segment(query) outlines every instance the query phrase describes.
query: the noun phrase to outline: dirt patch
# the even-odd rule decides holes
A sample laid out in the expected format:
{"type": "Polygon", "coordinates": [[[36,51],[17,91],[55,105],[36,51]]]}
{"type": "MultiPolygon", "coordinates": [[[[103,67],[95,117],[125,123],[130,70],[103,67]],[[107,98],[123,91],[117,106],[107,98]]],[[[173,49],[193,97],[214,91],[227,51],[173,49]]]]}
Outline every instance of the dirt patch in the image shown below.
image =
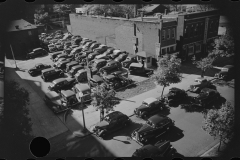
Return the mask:
{"type": "Polygon", "coordinates": [[[121,91],[117,92],[116,97],[120,99],[127,99],[143,93],[153,89],[156,87],[155,82],[154,84],[153,80],[147,79],[147,80],[137,83],[135,87],[133,88],[128,88],[123,91],[121,91]]]}

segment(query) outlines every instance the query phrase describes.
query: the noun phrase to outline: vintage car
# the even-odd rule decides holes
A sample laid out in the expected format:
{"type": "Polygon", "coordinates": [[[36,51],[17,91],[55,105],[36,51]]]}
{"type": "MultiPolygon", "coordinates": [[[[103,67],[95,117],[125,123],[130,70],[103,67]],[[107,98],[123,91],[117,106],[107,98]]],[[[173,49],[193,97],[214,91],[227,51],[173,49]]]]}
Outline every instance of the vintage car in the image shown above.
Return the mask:
{"type": "Polygon", "coordinates": [[[73,88],[72,86],[72,90],[76,93],[80,93],[82,94],[82,98],[77,97],[79,98],[79,101],[81,101],[83,97],[83,102],[87,102],[92,100],[91,97],[91,90],[88,84],[85,84],[81,83],[79,84],[75,84],[73,88]]]}
{"type": "Polygon", "coordinates": [[[91,87],[96,87],[97,85],[101,85],[103,82],[103,78],[97,75],[93,75],[92,78],[89,78],[91,87]]]}
{"type": "Polygon", "coordinates": [[[76,54],[77,53],[82,51],[82,48],[81,47],[77,47],[75,48],[71,51],[69,55],[71,55],[71,56],[76,54]]]}
{"type": "Polygon", "coordinates": [[[97,56],[99,55],[102,54],[97,51],[94,51],[94,52],[89,54],[88,57],[89,62],[90,61],[92,60],[97,56]]]}
{"type": "Polygon", "coordinates": [[[134,110],[134,114],[138,117],[145,119],[163,110],[164,110],[165,106],[165,104],[155,98],[151,97],[149,98],[148,98],[144,100],[143,101],[141,105],[142,106],[140,106],[134,110]]]}
{"type": "Polygon", "coordinates": [[[128,78],[128,72],[123,70],[120,70],[116,71],[112,73],[111,74],[117,77],[118,76],[122,76],[128,78]]]}
{"type": "Polygon", "coordinates": [[[42,74],[41,77],[45,82],[59,78],[61,78],[65,76],[63,72],[60,70],[56,70],[53,68],[50,68],[42,70],[42,74]]]}
{"type": "Polygon", "coordinates": [[[149,144],[145,145],[138,149],[133,153],[132,157],[171,157],[173,158],[177,152],[175,148],[170,144],[170,141],[160,141],[153,145],[149,144]]]}
{"type": "Polygon", "coordinates": [[[141,144],[147,144],[151,141],[154,140],[166,132],[170,129],[170,127],[174,125],[174,121],[169,118],[169,117],[157,114],[149,118],[143,126],[134,130],[132,134],[131,135],[132,139],[136,141],[141,144]]]}
{"type": "Polygon", "coordinates": [[[37,49],[33,49],[33,51],[29,53],[27,53],[26,58],[28,59],[35,58],[39,56],[49,55],[48,54],[48,53],[45,49],[41,48],[35,48],[37,49]]]}
{"type": "Polygon", "coordinates": [[[172,104],[177,102],[182,101],[186,99],[187,99],[188,95],[185,90],[180,89],[175,87],[169,89],[169,93],[167,94],[163,97],[165,102],[169,105],[171,106],[172,104]]]}
{"type": "Polygon", "coordinates": [[[55,59],[52,61],[56,62],[61,58],[67,58],[68,56],[68,54],[64,53],[57,55],[55,59]]]}
{"type": "Polygon", "coordinates": [[[89,48],[90,49],[92,50],[100,46],[102,44],[98,43],[94,43],[90,45],[89,48]]]}
{"type": "Polygon", "coordinates": [[[149,77],[150,76],[154,73],[154,70],[152,69],[145,68],[143,64],[139,63],[131,63],[128,70],[129,70],[129,74],[134,75],[145,76],[149,77]]]}
{"type": "Polygon", "coordinates": [[[87,82],[88,78],[87,75],[88,77],[87,72],[87,70],[85,69],[80,69],[80,71],[79,69],[75,75],[75,79],[76,78],[78,82],[82,83],[83,82],[87,82]]]}
{"type": "Polygon", "coordinates": [[[112,54],[110,56],[111,60],[112,58],[113,60],[121,54],[124,53],[120,50],[114,50],[112,54]]]}
{"type": "Polygon", "coordinates": [[[58,51],[63,51],[64,47],[65,46],[61,43],[56,43],[55,46],[56,47],[58,51]]]}
{"type": "Polygon", "coordinates": [[[91,68],[92,74],[96,74],[99,70],[100,69],[106,65],[107,63],[107,61],[103,59],[98,59],[100,60],[95,60],[93,64],[92,63],[91,68]]]}
{"type": "Polygon", "coordinates": [[[59,63],[63,61],[67,60],[67,58],[61,58],[59,59],[57,60],[59,61],[54,62],[52,66],[55,68],[56,68],[59,63]]]}
{"type": "Polygon", "coordinates": [[[95,60],[103,59],[109,61],[111,59],[109,57],[102,54],[101,55],[97,55],[94,59],[95,60]]]}
{"type": "Polygon", "coordinates": [[[116,90],[122,87],[124,87],[134,82],[132,80],[122,76],[115,76],[110,74],[110,75],[105,76],[103,77],[104,81],[105,84],[107,88],[116,90]]]}
{"type": "Polygon", "coordinates": [[[80,65],[73,66],[69,72],[67,73],[73,78],[77,72],[78,71],[85,68],[84,67],[82,64],[78,64],[80,65]]]}
{"type": "Polygon", "coordinates": [[[109,48],[109,47],[103,44],[101,44],[101,45],[94,49],[93,50],[93,51],[97,51],[102,54],[103,53],[109,48]]]}
{"type": "Polygon", "coordinates": [[[129,68],[130,64],[133,63],[138,63],[137,59],[137,55],[131,54],[129,54],[126,59],[122,62],[121,62],[123,67],[125,68],[129,68]]]}
{"type": "Polygon", "coordinates": [[[71,45],[70,47],[72,50],[77,47],[79,47],[79,45],[71,45]]]}
{"type": "Polygon", "coordinates": [[[49,85],[48,89],[51,91],[60,92],[62,90],[68,90],[72,88],[77,82],[75,78],[61,78],[57,79],[51,82],[53,83],[49,85]]]}
{"type": "Polygon", "coordinates": [[[51,57],[49,58],[53,61],[57,56],[58,55],[64,53],[61,51],[56,51],[58,52],[49,53],[51,57]]]}
{"type": "Polygon", "coordinates": [[[63,106],[65,106],[69,108],[76,107],[79,105],[80,105],[80,103],[82,102],[78,101],[77,95],[71,90],[62,90],[60,94],[62,98],[61,97],[61,102],[63,106]]]}
{"type": "Polygon", "coordinates": [[[115,49],[113,48],[109,48],[101,55],[107,56],[111,55],[115,49]]]}
{"type": "Polygon", "coordinates": [[[191,84],[188,90],[189,90],[189,91],[194,93],[198,93],[204,88],[212,87],[213,85],[210,80],[209,82],[207,79],[200,77],[194,80],[194,84],[192,86],[191,84]]]}
{"type": "Polygon", "coordinates": [[[40,63],[37,64],[32,68],[28,70],[28,73],[32,76],[36,76],[41,74],[42,72],[42,70],[47,69],[52,67],[49,65],[44,64],[40,63]]]}
{"type": "Polygon", "coordinates": [[[65,72],[69,72],[72,68],[74,66],[78,65],[80,64],[76,61],[71,61],[71,62],[66,64],[66,67],[65,72]]]}
{"type": "Polygon", "coordinates": [[[234,78],[234,73],[235,75],[234,70],[234,69],[233,65],[227,65],[223,67],[222,67],[220,72],[215,74],[215,77],[219,79],[225,80],[229,80],[234,78]]]}
{"type": "Polygon", "coordinates": [[[115,111],[109,114],[104,117],[103,121],[100,122],[93,126],[93,127],[92,131],[98,136],[103,138],[109,134],[117,130],[127,127],[131,122],[130,118],[126,115],[118,111],[115,111]]]}
{"type": "Polygon", "coordinates": [[[213,89],[205,88],[203,89],[202,89],[197,97],[194,97],[194,105],[203,106],[201,107],[206,107],[206,105],[207,105],[215,101],[215,102],[221,97],[219,92],[213,89]]]}
{"type": "Polygon", "coordinates": [[[65,71],[66,67],[67,64],[71,62],[71,60],[69,59],[65,59],[67,60],[62,61],[57,64],[56,68],[61,70],[64,71],[65,71]]]}
{"type": "Polygon", "coordinates": [[[127,58],[128,54],[127,53],[123,53],[121,54],[113,60],[120,62],[121,62],[125,60],[127,58]]]}
{"type": "Polygon", "coordinates": [[[67,106],[63,106],[62,103],[61,99],[62,99],[61,95],[60,95],[57,93],[53,91],[49,91],[51,92],[46,93],[44,97],[44,101],[47,106],[56,114],[62,113],[63,112],[67,110],[68,108],[67,106]]]}
{"type": "Polygon", "coordinates": [[[49,44],[48,47],[49,52],[54,52],[58,51],[57,46],[56,48],[55,44],[49,44]]]}
{"type": "Polygon", "coordinates": [[[121,70],[122,67],[120,62],[114,61],[109,61],[106,65],[99,70],[99,73],[102,75],[107,75],[111,73],[116,71],[121,70]]]}

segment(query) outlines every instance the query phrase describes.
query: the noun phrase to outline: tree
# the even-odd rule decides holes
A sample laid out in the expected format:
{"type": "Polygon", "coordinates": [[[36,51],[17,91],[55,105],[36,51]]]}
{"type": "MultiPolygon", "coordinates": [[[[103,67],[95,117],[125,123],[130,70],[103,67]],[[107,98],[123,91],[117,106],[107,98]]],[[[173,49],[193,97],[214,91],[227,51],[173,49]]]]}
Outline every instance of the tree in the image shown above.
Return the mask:
{"type": "Polygon", "coordinates": [[[0,152],[1,157],[3,157],[7,159],[26,159],[26,157],[30,158],[31,156],[29,149],[29,144],[33,138],[31,134],[32,128],[31,119],[27,116],[29,115],[29,111],[26,107],[29,103],[29,95],[28,91],[23,88],[20,87],[19,84],[14,81],[5,81],[5,88],[7,88],[7,90],[5,90],[4,100],[4,104],[5,106],[3,114],[0,118],[0,126],[1,130],[0,135],[2,149],[1,147],[0,152]]]}
{"type": "Polygon", "coordinates": [[[207,57],[200,59],[202,60],[196,61],[194,56],[193,60],[193,64],[196,64],[196,67],[201,69],[201,77],[204,77],[204,75],[207,69],[212,68],[212,64],[215,59],[214,57],[207,56],[207,57]]]}
{"type": "Polygon", "coordinates": [[[45,12],[43,8],[39,8],[35,10],[34,19],[35,24],[47,24],[49,20],[48,13],[49,12],[45,12]]]}
{"type": "Polygon", "coordinates": [[[115,96],[116,94],[116,92],[114,90],[110,89],[103,85],[98,85],[95,90],[92,91],[92,102],[91,102],[94,107],[96,107],[96,110],[100,110],[100,121],[102,121],[104,117],[104,109],[107,114],[109,111],[113,111],[113,107],[117,104],[117,100],[115,96]]]}
{"type": "Polygon", "coordinates": [[[220,38],[215,39],[214,43],[212,44],[213,50],[211,51],[209,51],[209,56],[217,58],[220,57],[229,57],[234,55],[234,40],[231,34],[232,33],[230,28],[227,28],[226,33],[226,34],[219,37],[220,38]]]}
{"type": "Polygon", "coordinates": [[[53,12],[61,14],[67,14],[71,11],[72,5],[70,4],[54,4],[53,7],[53,12]]]}
{"type": "Polygon", "coordinates": [[[202,127],[202,129],[208,133],[210,135],[215,137],[213,138],[219,137],[220,141],[219,147],[218,148],[218,152],[219,150],[222,142],[226,143],[227,140],[231,140],[231,139],[233,136],[234,130],[233,132],[234,126],[234,108],[231,104],[231,103],[227,101],[227,102],[222,105],[220,109],[213,109],[209,110],[205,118],[204,119],[204,124],[202,127]]]}
{"type": "Polygon", "coordinates": [[[181,81],[181,77],[182,77],[180,72],[181,60],[175,55],[166,55],[158,61],[158,67],[157,71],[153,74],[151,78],[156,81],[157,84],[163,86],[163,88],[161,96],[162,97],[165,87],[167,87],[174,83],[178,83],[181,81]]]}

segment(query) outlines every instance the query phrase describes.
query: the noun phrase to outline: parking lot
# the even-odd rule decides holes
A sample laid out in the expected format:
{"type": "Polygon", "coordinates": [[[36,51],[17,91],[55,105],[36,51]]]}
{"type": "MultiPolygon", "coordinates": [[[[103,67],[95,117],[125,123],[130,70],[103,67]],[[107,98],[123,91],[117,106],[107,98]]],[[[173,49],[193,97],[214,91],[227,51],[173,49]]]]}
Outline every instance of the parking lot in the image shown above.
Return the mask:
{"type": "MultiPolygon", "coordinates": [[[[69,142],[66,138],[62,139],[58,139],[58,142],[53,146],[55,153],[51,153],[51,155],[58,156],[108,156],[113,155],[119,157],[129,157],[137,149],[142,146],[129,138],[131,132],[142,125],[144,121],[132,115],[134,109],[140,105],[143,100],[149,97],[159,97],[163,86],[158,86],[152,90],[126,100],[121,101],[121,103],[115,107],[115,110],[120,111],[131,117],[133,124],[127,128],[113,134],[109,139],[105,140],[100,139],[94,136],[89,136],[85,138],[76,140],[76,142],[69,142]],[[67,143],[59,150],[59,143],[63,141],[67,143]]],[[[175,127],[162,137],[164,139],[168,139],[179,154],[186,156],[195,156],[199,155],[212,146],[213,146],[219,141],[216,140],[201,129],[203,118],[202,113],[196,110],[189,110],[177,106],[170,108],[168,115],[171,119],[175,120],[175,127]]],[[[34,66],[36,63],[53,64],[48,55],[45,57],[37,58],[32,60],[22,61],[18,61],[17,65],[21,69],[16,73],[33,89],[34,93],[43,98],[44,93],[48,92],[47,86],[51,83],[42,81],[41,76],[35,77],[31,77],[27,72],[27,70],[34,66]]],[[[81,130],[83,128],[82,115],[81,110],[72,110],[70,116],[68,116],[65,125],[69,131],[74,132],[81,130]]],[[[96,111],[94,107],[90,106],[84,110],[87,128],[90,128],[99,121],[99,111],[96,111]]],[[[174,84],[169,87],[165,88],[164,94],[168,93],[169,88],[176,87],[186,90],[198,75],[190,75],[184,74],[182,82],[174,84]]],[[[227,86],[217,86],[217,90],[220,92],[221,96],[233,103],[234,103],[234,89],[227,86]]],[[[34,111],[44,115],[45,120],[50,122],[54,115],[43,102],[40,109],[34,111]]],[[[54,127],[55,131],[59,134],[64,132],[60,127],[54,127]]],[[[61,122],[54,121],[54,123],[63,123],[63,115],[61,114],[57,116],[61,122]]],[[[51,129],[45,131],[46,134],[51,134],[51,129]]],[[[46,137],[50,138],[57,134],[46,136],[46,137]]],[[[42,126],[38,124],[39,126],[38,130],[41,130],[42,126]]],[[[44,117],[37,117],[40,119],[44,117]]]]}

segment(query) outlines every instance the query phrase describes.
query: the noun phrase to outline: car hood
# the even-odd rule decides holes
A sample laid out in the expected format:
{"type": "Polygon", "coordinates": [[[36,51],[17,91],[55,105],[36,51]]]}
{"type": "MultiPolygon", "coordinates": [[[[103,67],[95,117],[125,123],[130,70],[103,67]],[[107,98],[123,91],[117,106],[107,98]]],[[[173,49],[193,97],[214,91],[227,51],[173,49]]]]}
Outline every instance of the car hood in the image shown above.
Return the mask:
{"type": "Polygon", "coordinates": [[[28,55],[30,55],[34,53],[35,52],[32,52],[28,53],[28,55]]]}
{"type": "Polygon", "coordinates": [[[145,124],[140,128],[138,129],[138,133],[143,133],[152,129],[152,127],[146,124],[145,124]]]}
{"type": "Polygon", "coordinates": [[[137,108],[139,110],[144,110],[148,107],[147,106],[142,104],[142,105],[137,108]]]}
{"type": "Polygon", "coordinates": [[[103,120],[103,121],[97,123],[96,126],[96,127],[103,128],[107,127],[109,124],[107,121],[103,120]]]}

